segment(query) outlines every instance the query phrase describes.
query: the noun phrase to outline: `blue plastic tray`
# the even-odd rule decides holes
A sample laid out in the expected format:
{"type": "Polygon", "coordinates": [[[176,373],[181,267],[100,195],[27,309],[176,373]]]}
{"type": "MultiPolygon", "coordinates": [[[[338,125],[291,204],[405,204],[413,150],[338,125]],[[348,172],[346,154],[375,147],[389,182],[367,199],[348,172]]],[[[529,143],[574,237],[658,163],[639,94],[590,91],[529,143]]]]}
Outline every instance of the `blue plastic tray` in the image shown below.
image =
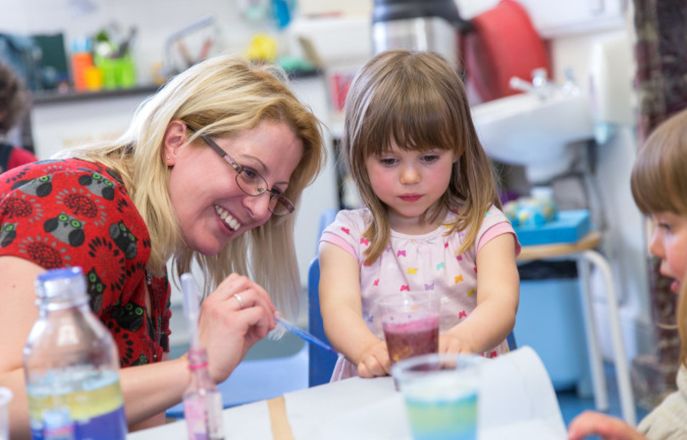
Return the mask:
{"type": "Polygon", "coordinates": [[[550,244],[557,243],[573,243],[578,241],[590,232],[591,226],[589,212],[588,210],[569,210],[567,211],[559,211],[557,219],[538,227],[514,227],[515,231],[522,246],[550,244]]]}

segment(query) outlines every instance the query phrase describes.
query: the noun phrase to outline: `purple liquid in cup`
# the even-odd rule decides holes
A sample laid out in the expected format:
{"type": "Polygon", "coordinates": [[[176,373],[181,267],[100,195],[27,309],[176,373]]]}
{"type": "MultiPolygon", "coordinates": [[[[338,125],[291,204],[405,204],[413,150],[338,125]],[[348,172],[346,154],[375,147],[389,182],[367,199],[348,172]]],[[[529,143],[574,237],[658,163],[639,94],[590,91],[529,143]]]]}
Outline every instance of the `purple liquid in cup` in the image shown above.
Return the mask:
{"type": "Polygon", "coordinates": [[[390,359],[392,364],[402,359],[420,355],[434,353],[438,352],[439,324],[439,318],[436,314],[415,320],[397,323],[398,322],[383,322],[383,329],[390,359]]]}

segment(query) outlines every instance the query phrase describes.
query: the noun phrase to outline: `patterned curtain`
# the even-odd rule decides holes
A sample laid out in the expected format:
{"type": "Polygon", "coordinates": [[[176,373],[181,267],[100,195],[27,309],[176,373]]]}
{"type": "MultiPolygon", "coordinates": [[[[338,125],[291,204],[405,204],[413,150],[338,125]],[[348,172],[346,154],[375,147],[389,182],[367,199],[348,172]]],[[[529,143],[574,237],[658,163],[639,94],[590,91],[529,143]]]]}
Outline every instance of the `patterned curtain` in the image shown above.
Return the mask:
{"type": "MultiPolygon", "coordinates": [[[[637,37],[636,53],[637,61],[637,85],[639,96],[639,142],[643,141],[655,127],[674,113],[687,107],[687,0],[634,0],[635,22],[637,37]]],[[[656,352],[649,356],[641,356],[633,361],[633,382],[639,403],[648,408],[654,407],[664,396],[675,388],[675,377],[679,360],[679,339],[676,330],[660,324],[674,324],[675,318],[676,296],[670,292],[670,282],[659,274],[659,262],[653,259],[649,265],[652,314],[656,323],[656,352]]]]}

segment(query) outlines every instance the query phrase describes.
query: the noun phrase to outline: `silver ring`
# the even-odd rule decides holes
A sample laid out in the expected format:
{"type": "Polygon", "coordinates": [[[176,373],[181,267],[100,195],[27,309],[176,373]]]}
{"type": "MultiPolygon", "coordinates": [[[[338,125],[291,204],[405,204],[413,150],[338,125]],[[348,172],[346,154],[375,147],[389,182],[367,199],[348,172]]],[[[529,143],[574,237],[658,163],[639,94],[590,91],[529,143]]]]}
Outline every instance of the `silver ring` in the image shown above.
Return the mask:
{"type": "Polygon", "coordinates": [[[234,298],[236,300],[239,306],[239,309],[243,309],[244,305],[243,299],[241,295],[238,292],[231,297],[234,298]]]}

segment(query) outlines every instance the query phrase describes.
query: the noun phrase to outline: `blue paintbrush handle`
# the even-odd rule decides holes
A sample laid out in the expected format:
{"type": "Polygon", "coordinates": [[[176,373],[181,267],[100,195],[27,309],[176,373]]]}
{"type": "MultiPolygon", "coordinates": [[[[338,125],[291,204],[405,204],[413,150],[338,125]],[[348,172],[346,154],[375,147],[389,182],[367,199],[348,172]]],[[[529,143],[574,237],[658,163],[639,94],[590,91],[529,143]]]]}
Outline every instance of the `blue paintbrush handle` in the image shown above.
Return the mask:
{"type": "Polygon", "coordinates": [[[305,341],[316,345],[324,349],[328,350],[332,352],[336,352],[331,346],[308,332],[303,330],[299,327],[282,318],[277,318],[277,322],[289,331],[299,337],[305,341]]]}

